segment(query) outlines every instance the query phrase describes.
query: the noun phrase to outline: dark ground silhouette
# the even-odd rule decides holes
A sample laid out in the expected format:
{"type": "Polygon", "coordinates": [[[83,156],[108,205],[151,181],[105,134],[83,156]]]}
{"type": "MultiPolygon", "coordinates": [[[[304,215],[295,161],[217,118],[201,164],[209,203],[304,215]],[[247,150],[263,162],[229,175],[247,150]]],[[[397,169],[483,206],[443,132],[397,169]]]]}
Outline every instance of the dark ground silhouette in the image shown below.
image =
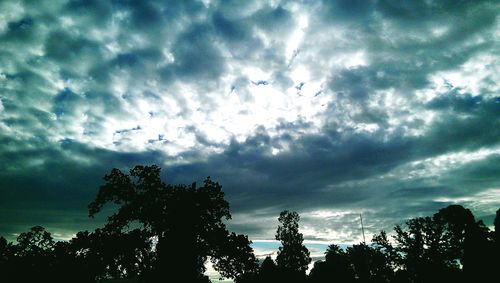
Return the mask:
{"type": "Polygon", "coordinates": [[[247,236],[229,232],[223,221],[230,219],[229,206],[219,184],[207,177],[202,186],[165,184],[160,178],[160,167],[154,166],[135,166],[128,175],[115,168],[105,178],[96,198],[89,206],[89,214],[92,218],[107,203],[114,203],[117,210],[109,217],[105,226],[92,232],[86,231],[79,232],[69,241],[55,241],[43,227],[37,226],[19,235],[16,242],[9,242],[0,236],[0,282],[210,282],[204,274],[206,261],[210,260],[215,268],[223,277],[232,278],[238,283],[305,282],[318,283],[335,282],[352,283],[356,282],[393,283],[406,282],[417,283],[440,282],[499,282],[498,271],[500,267],[500,208],[493,223],[495,228],[492,232],[480,221],[476,221],[471,211],[459,205],[452,205],[440,210],[432,216],[414,218],[395,226],[391,237],[384,230],[373,237],[372,242],[353,245],[344,250],[332,243],[325,252],[325,260],[315,262],[310,274],[305,273],[311,260],[309,252],[303,244],[303,236],[299,231],[300,214],[284,210],[279,216],[276,237],[281,243],[275,262],[271,257],[265,258],[260,265],[254,254],[247,236]]]}

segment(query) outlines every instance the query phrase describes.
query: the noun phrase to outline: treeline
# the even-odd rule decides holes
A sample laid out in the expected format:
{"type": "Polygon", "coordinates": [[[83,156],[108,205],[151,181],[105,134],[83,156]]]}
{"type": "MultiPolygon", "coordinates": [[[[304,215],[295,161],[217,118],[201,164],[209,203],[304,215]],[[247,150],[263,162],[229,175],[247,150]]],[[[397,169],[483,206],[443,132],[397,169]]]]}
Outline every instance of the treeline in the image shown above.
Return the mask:
{"type": "MultiPolygon", "coordinates": [[[[325,253],[325,260],[316,262],[308,275],[304,274],[305,262],[310,259],[308,253],[296,251],[295,256],[280,262],[281,248],[275,262],[268,256],[261,265],[257,274],[248,277],[241,282],[297,282],[316,283],[339,282],[402,283],[413,282],[417,283],[434,282],[499,282],[500,254],[500,208],[496,213],[494,224],[495,230],[491,231],[480,221],[476,221],[471,211],[459,205],[451,205],[428,217],[419,217],[408,220],[404,225],[396,225],[390,238],[384,230],[373,236],[371,243],[361,243],[352,245],[345,250],[334,244],[329,245],[325,253]],[[290,262],[304,262],[301,268],[291,266],[290,262]]],[[[287,247],[287,243],[282,240],[283,249],[287,247]]]]}
{"type": "Polygon", "coordinates": [[[396,225],[390,237],[384,230],[374,236],[371,243],[362,243],[350,246],[345,250],[334,244],[330,245],[325,254],[325,260],[315,262],[308,275],[306,272],[311,261],[310,253],[303,243],[303,236],[299,230],[299,216],[296,212],[284,211],[279,215],[279,225],[276,232],[276,240],[282,242],[275,259],[267,257],[260,263],[255,256],[247,236],[228,231],[224,221],[230,219],[229,207],[219,184],[207,178],[201,187],[190,185],[172,185],[164,183],[160,178],[160,167],[154,166],[136,166],[127,174],[115,168],[106,176],[95,199],[89,206],[89,217],[99,213],[105,204],[112,203],[116,209],[103,227],[92,232],[86,231],[79,232],[69,241],[55,241],[43,227],[37,226],[19,235],[15,244],[0,236],[0,282],[95,282],[99,281],[134,282],[210,282],[205,273],[205,263],[209,260],[222,277],[234,279],[236,283],[296,282],[300,283],[361,282],[497,282],[500,265],[500,208],[494,222],[495,230],[491,231],[480,221],[476,221],[471,211],[458,205],[449,206],[440,210],[432,216],[410,219],[403,225],[396,225]]]}

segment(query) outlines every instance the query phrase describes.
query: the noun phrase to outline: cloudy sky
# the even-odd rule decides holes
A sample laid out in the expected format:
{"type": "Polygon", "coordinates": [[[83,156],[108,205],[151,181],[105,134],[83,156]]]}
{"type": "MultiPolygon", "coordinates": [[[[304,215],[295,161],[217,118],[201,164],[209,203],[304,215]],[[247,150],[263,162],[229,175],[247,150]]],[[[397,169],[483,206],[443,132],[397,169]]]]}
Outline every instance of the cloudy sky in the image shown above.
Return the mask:
{"type": "Polygon", "coordinates": [[[10,238],[34,225],[43,225],[58,238],[67,238],[77,231],[102,226],[102,218],[88,219],[87,204],[93,200],[103,177],[113,166],[125,170],[139,164],[159,164],[168,183],[190,183],[210,176],[222,184],[234,216],[229,227],[261,243],[261,251],[276,248],[264,241],[273,239],[280,210],[288,209],[300,212],[302,231],[308,243],[351,243],[360,241],[359,216],[362,212],[368,239],[380,229],[388,229],[410,217],[428,215],[447,205],[459,202],[491,226],[500,199],[500,1],[367,1],[360,0],[322,1],[132,1],[4,0],[0,2],[0,234],[10,238]]]}

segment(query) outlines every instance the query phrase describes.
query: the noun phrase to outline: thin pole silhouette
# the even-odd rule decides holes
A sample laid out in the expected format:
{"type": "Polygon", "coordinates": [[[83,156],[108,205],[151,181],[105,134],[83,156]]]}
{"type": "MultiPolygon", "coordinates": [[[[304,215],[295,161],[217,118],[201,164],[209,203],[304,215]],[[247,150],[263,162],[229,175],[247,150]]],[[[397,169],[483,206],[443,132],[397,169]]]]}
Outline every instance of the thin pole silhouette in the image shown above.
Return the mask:
{"type": "Polygon", "coordinates": [[[364,229],[362,217],[361,213],[360,215],[359,213],[361,226],[363,238],[363,243],[367,244],[366,243],[364,229]]]}

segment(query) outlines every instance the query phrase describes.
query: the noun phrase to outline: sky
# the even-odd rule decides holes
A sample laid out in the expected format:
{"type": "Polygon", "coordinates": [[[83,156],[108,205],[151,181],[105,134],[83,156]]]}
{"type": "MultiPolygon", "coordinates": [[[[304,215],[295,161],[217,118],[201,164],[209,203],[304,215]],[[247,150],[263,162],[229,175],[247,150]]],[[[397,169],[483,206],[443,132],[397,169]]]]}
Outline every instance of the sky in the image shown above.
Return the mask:
{"type": "Polygon", "coordinates": [[[381,229],[387,230],[409,218],[429,215],[450,204],[463,204],[489,227],[500,204],[500,1],[391,1],[387,0],[291,1],[135,1],[1,0],[0,5],[0,235],[11,238],[35,225],[42,225],[58,239],[68,239],[78,231],[103,226],[104,217],[88,218],[87,206],[95,197],[103,176],[115,167],[125,171],[139,164],[158,164],[167,184],[200,182],[208,176],[222,184],[233,218],[228,224],[230,230],[248,235],[256,243],[258,255],[277,248],[267,241],[273,240],[280,210],[299,211],[301,230],[307,243],[321,253],[326,243],[347,244],[362,241],[358,215],[362,213],[367,240],[381,229]]]}

